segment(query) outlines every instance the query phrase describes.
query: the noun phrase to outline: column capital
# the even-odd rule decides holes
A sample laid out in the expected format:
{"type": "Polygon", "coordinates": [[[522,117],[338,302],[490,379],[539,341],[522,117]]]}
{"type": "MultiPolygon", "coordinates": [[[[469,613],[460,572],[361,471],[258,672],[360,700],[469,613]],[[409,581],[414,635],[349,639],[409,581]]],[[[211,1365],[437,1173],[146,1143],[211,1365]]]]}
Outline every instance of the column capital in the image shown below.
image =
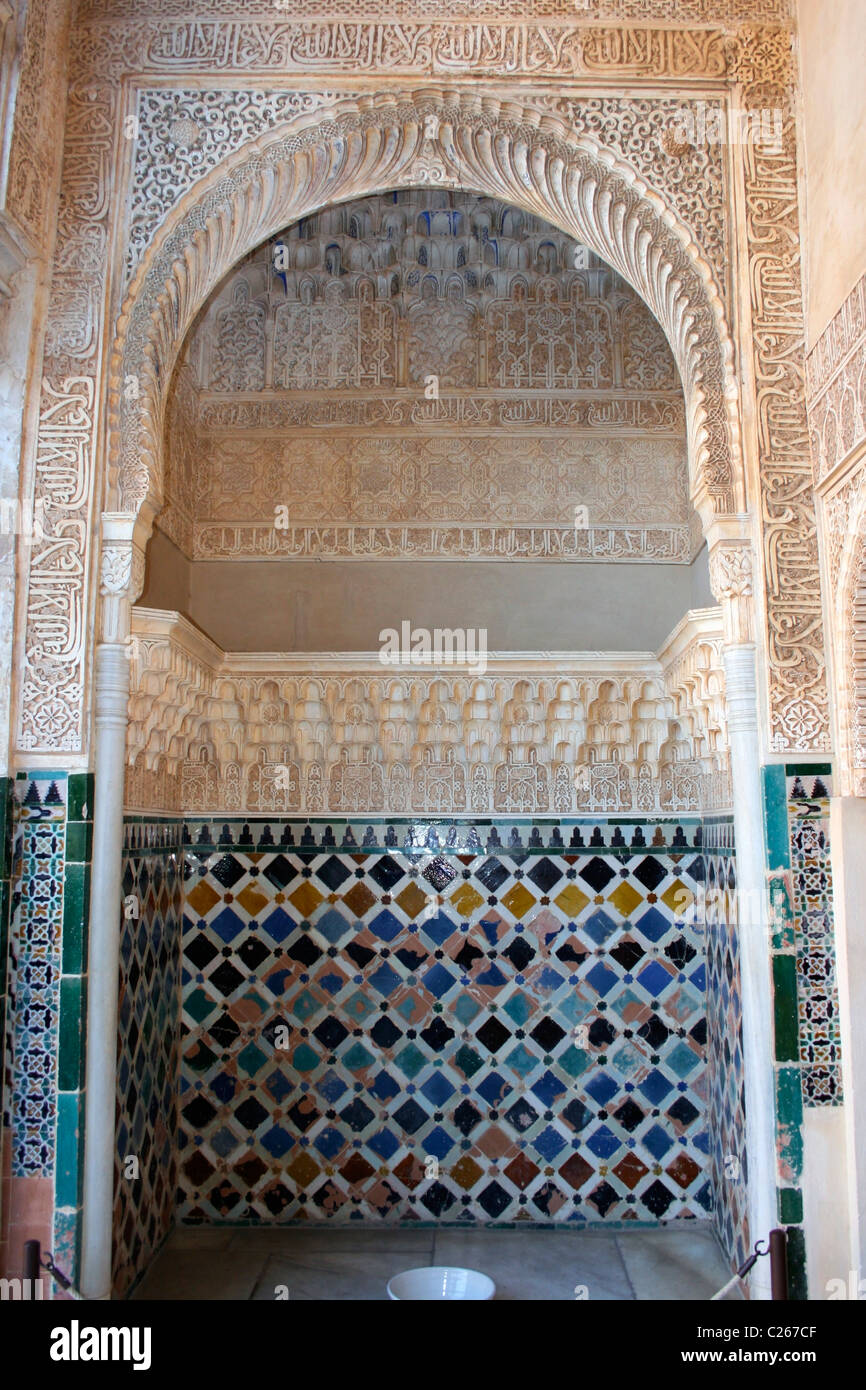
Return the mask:
{"type": "Polygon", "coordinates": [[[754,641],[753,607],[754,603],[754,572],[753,549],[750,541],[741,539],[719,539],[710,547],[709,558],[710,586],[722,610],[725,640],[730,646],[754,641]]]}
{"type": "Polygon", "coordinates": [[[102,516],[102,543],[100,559],[99,590],[101,601],[101,641],[112,643],[125,643],[128,637],[130,628],[130,608],[144,588],[146,546],[152,527],[151,515],[105,512],[102,516]]]}

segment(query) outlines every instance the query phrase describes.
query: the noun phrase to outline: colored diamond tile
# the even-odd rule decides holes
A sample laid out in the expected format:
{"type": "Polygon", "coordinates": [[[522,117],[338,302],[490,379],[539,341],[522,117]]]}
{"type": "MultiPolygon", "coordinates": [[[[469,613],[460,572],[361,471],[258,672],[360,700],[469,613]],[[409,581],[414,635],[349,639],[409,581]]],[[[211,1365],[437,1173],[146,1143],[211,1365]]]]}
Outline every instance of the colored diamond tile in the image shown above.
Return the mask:
{"type": "Polygon", "coordinates": [[[538,1064],[538,1058],[525,1047],[523,1043],[519,1043],[504,1059],[506,1065],[521,1078],[526,1078],[529,1074],[538,1064]]]}
{"type": "Polygon", "coordinates": [[[658,911],[655,907],[651,906],[639,917],[633,920],[632,925],[633,930],[653,942],[657,942],[670,930],[672,925],[671,921],[658,911]]]}
{"type": "Polygon", "coordinates": [[[613,918],[599,908],[581,923],[581,930],[585,931],[598,945],[602,945],[618,928],[613,918]]]}
{"type": "Polygon", "coordinates": [[[639,972],[636,979],[649,996],[658,997],[671,985],[674,976],[658,962],[651,962],[639,972]]]}
{"type": "Polygon", "coordinates": [[[553,900],[554,904],[570,919],[578,917],[580,913],[591,900],[586,894],[582,892],[575,882],[570,882],[553,900]]]}
{"type": "Polygon", "coordinates": [[[375,896],[363,882],[355,882],[352,888],[344,894],[342,901],[357,918],[362,918],[377,901],[375,896]]]}
{"type": "Polygon", "coordinates": [[[251,918],[255,918],[268,903],[268,897],[259,891],[253,884],[247,884],[236,897],[237,902],[251,918]]]}
{"type": "Polygon", "coordinates": [[[464,882],[449,896],[449,907],[460,916],[466,918],[470,917],[478,908],[482,906],[485,900],[469,883],[464,882]]]}
{"type": "Polygon", "coordinates": [[[676,879],[661,896],[660,900],[673,912],[680,918],[690,911],[695,901],[694,896],[691,892],[680,880],[676,879]]]}
{"type": "Polygon", "coordinates": [[[442,892],[448,884],[455,879],[457,871],[445,857],[440,855],[435,857],[422,871],[422,875],[434,888],[438,892],[442,892]]]}
{"type": "Polygon", "coordinates": [[[425,988],[438,999],[442,998],[457,982],[454,976],[437,962],[430,970],[426,971],[422,977],[422,982],[425,988]]]}
{"type": "Polygon", "coordinates": [[[613,905],[623,918],[628,917],[643,901],[642,895],[626,880],[622,880],[616,889],[608,895],[607,902],[613,905]]]}
{"type": "Polygon", "coordinates": [[[414,1080],[426,1064],[428,1058],[411,1042],[394,1057],[394,1063],[410,1080],[414,1080]]]}
{"type": "Polygon", "coordinates": [[[247,924],[229,907],[225,907],[209,924],[210,929],[216,932],[223,942],[230,943],[240,932],[246,929],[247,924]]]}
{"type": "Polygon", "coordinates": [[[405,929],[403,924],[389,909],[384,908],[369,922],[369,930],[382,940],[389,942],[393,941],[405,929]]]}
{"type": "Polygon", "coordinates": [[[185,901],[195,912],[197,916],[203,918],[220,899],[220,894],[204,879],[200,879],[195,885],[185,896],[185,901]]]}
{"type": "Polygon", "coordinates": [[[321,934],[332,944],[336,944],[352,927],[352,923],[340,912],[332,906],[327,911],[316,917],[313,924],[315,931],[321,934]]]}
{"type": "Polygon", "coordinates": [[[389,855],[385,855],[375,860],[369,871],[369,875],[380,887],[384,892],[390,892],[394,886],[404,875],[404,871],[396,861],[389,855]]]}
{"type": "Polygon", "coordinates": [[[654,891],[666,876],[667,870],[664,863],[657,857],[646,856],[632,871],[633,875],[650,891],[654,891]]]}
{"type": "Polygon", "coordinates": [[[593,889],[595,893],[600,893],[615,875],[615,870],[608,862],[595,855],[580,871],[580,875],[593,889]]]}
{"type": "Polygon", "coordinates": [[[323,900],[323,896],[311,881],[305,880],[289,894],[289,900],[303,918],[309,918],[323,900]]]}
{"type": "Polygon", "coordinates": [[[515,917],[519,920],[524,917],[535,902],[533,895],[528,891],[522,882],[518,882],[507,891],[500,900],[503,906],[515,917]]]}
{"type": "Polygon", "coordinates": [[[450,1170],[449,1176],[458,1186],[467,1191],[476,1185],[484,1175],[485,1170],[468,1155],[464,1155],[450,1170]]]}
{"type": "Polygon", "coordinates": [[[406,885],[395,899],[396,903],[410,920],[414,920],[422,910],[429,902],[428,894],[423,891],[414,880],[406,885]]]}
{"type": "Polygon", "coordinates": [[[350,875],[351,871],[344,861],[332,854],[325,862],[316,868],[316,876],[324,882],[331,892],[335,892],[350,875]]]}

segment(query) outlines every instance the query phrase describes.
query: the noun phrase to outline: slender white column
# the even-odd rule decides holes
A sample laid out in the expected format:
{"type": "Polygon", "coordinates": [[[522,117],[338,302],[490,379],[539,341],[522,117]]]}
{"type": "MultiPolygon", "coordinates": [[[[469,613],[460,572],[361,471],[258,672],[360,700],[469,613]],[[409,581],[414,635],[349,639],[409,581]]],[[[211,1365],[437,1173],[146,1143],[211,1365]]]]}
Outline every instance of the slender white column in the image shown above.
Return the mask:
{"type": "Polygon", "coordinates": [[[124,771],[130,675],[127,645],[121,641],[98,644],[95,657],[95,769],[93,848],[89,932],[84,1175],[81,1290],[88,1298],[105,1299],[111,1296],[112,1230],[114,1178],[116,1064],[121,888],[124,771]]]}
{"type": "MultiPolygon", "coordinates": [[[[777,1225],[776,1190],[775,1103],[773,1057],[774,1030],[764,848],[763,813],[757,717],[756,660],[754,643],[728,645],[723,652],[732,777],[739,914],[738,912],[746,1121],[747,1197],[751,1241],[766,1240],[769,1230],[777,1225]]],[[[753,1298],[770,1298],[769,1258],[759,1260],[748,1277],[749,1287],[753,1298]]]]}

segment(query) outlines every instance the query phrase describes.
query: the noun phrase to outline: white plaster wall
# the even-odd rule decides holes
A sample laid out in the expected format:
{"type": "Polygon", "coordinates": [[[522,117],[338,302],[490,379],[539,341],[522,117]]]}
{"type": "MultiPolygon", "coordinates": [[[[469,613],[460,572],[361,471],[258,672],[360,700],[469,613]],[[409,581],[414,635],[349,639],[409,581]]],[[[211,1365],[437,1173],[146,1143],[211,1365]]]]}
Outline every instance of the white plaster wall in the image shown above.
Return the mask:
{"type": "Polygon", "coordinates": [[[807,1279],[810,1299],[819,1301],[827,1297],[827,1284],[833,1280],[844,1280],[847,1285],[850,1262],[848,1232],[848,1164],[846,1148],[846,1120],[844,1107],[806,1107],[804,1111],[803,1137],[804,1143],[803,1178],[804,1223],[806,1232],[807,1279]]]}
{"type": "Polygon", "coordinates": [[[866,52],[866,5],[860,0],[799,0],[798,8],[803,127],[805,141],[806,225],[805,246],[807,331],[810,348],[829,323],[866,268],[866,219],[863,214],[863,200],[866,193],[866,84],[863,71],[866,52]]]}
{"type": "MultiPolygon", "coordinates": [[[[688,566],[511,562],[229,562],[194,562],[189,569],[189,616],[226,650],[316,650],[377,651],[380,631],[409,619],[418,627],[487,628],[489,650],[639,650],[658,648],[692,603],[692,576],[688,566]]],[[[140,603],[156,606],[148,593],[140,603]]]]}

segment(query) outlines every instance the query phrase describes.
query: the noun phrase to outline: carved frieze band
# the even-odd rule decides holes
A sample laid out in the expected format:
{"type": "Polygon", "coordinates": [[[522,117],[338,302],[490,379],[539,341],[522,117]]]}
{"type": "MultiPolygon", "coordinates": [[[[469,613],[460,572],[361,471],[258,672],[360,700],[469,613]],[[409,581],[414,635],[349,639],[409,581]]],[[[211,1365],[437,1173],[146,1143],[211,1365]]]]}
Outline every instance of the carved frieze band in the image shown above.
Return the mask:
{"type": "MultiPolygon", "coordinates": [[[[513,560],[616,561],[690,564],[693,558],[693,540],[688,526],[558,528],[551,526],[365,526],[361,524],[275,527],[271,524],[209,522],[192,524],[192,554],[195,559],[283,559],[292,558],[438,560],[513,560]]],[[[177,530],[177,543],[182,545],[183,526],[177,530]]]]}
{"type": "Polygon", "coordinates": [[[226,657],[175,614],[134,610],[127,785],[128,809],[309,813],[383,812],[571,814],[622,811],[654,813],[720,809],[730,805],[719,614],[706,609],[687,618],[659,656],[629,663],[595,656],[585,669],[576,658],[526,656],[527,669],[492,658],[484,676],[451,669],[391,673],[373,658],[320,660],[261,660],[246,670],[243,656],[226,657]]]}
{"type": "MultiPolygon", "coordinates": [[[[817,543],[817,527],[804,388],[805,356],[797,204],[798,193],[795,125],[786,116],[779,150],[751,140],[744,147],[745,193],[757,408],[756,413],[767,624],[771,747],[776,751],[828,750],[830,746],[829,712],[817,543]]],[[[771,73],[763,83],[748,71],[744,75],[747,99],[756,104],[780,99],[771,73]]]]}
{"type": "MultiPolygon", "coordinates": [[[[729,23],[743,21],[782,24],[792,20],[792,0],[677,0],[673,5],[670,0],[533,0],[533,17],[537,19],[592,23],[611,21],[729,23]]],[[[339,5],[327,5],[321,0],[296,0],[280,5],[273,0],[244,0],[243,12],[246,16],[272,21],[280,10],[290,10],[294,18],[319,19],[336,9],[341,20],[378,20],[382,13],[381,0],[340,0],[339,5]]],[[[478,23],[511,18],[525,20],[527,0],[437,0],[437,14],[459,26],[468,20],[478,23]]],[[[79,23],[94,19],[116,24],[119,20],[139,18],[141,7],[137,0],[80,0],[78,11],[79,23]]],[[[388,0],[388,15],[399,21],[430,19],[427,0],[388,0]]],[[[150,0],[148,11],[157,17],[186,17],[189,12],[188,0],[150,0]]],[[[237,0],[207,0],[202,8],[210,20],[239,14],[237,0]]]]}

